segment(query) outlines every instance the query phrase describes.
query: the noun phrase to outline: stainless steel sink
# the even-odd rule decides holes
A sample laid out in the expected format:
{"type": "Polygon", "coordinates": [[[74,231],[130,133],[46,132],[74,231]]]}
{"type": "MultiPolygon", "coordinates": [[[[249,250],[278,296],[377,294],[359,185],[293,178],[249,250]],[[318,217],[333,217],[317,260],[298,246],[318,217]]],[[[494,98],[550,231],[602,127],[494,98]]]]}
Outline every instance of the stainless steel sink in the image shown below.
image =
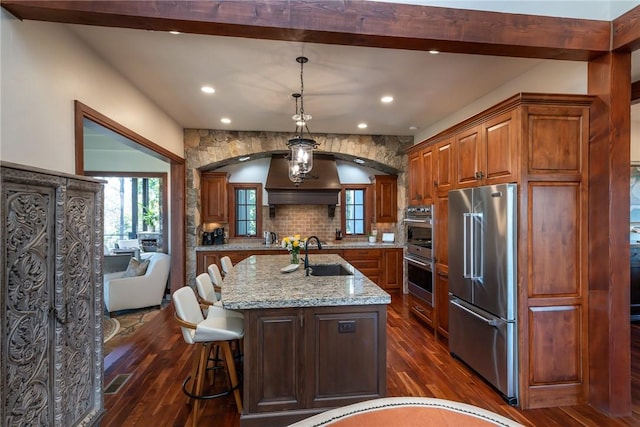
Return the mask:
{"type": "Polygon", "coordinates": [[[353,273],[346,268],[341,264],[320,264],[316,265],[309,265],[309,274],[313,276],[340,276],[353,275],[353,273]]]}

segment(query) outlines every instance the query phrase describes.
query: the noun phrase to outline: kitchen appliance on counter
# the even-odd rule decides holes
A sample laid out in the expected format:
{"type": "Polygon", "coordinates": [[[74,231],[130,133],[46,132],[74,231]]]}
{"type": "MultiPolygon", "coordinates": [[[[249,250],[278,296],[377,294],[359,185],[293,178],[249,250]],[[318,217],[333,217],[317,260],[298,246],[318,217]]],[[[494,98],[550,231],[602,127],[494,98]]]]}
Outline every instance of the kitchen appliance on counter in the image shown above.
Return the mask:
{"type": "Polygon", "coordinates": [[[277,233],[268,231],[264,231],[265,244],[268,245],[274,244],[278,243],[278,238],[277,233]]]}
{"type": "Polygon", "coordinates": [[[217,245],[224,244],[224,228],[216,228],[210,232],[204,232],[202,238],[202,246],[217,245]]]}
{"type": "Polygon", "coordinates": [[[449,191],[449,223],[448,227],[449,261],[449,347],[452,354],[467,364],[502,393],[509,404],[517,405],[518,395],[517,378],[518,372],[517,359],[516,250],[516,184],[503,184],[449,191]]]}
{"type": "Polygon", "coordinates": [[[406,253],[404,257],[408,291],[412,295],[433,306],[433,287],[434,279],[433,256],[433,205],[406,208],[405,222],[407,241],[406,253]]]}

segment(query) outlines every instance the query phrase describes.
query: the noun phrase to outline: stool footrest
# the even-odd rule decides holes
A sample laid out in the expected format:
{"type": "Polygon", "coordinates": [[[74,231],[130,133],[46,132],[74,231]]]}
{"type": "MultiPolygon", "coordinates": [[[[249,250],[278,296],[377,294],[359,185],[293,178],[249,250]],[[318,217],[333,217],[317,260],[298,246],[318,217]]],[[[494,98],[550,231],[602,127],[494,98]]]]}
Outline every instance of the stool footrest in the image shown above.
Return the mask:
{"type": "Polygon", "coordinates": [[[197,395],[192,393],[187,390],[187,385],[191,379],[191,375],[184,380],[182,387],[183,393],[189,397],[195,399],[205,400],[212,399],[229,395],[235,390],[239,388],[239,384],[234,387],[225,390],[215,394],[201,395],[197,395]]]}

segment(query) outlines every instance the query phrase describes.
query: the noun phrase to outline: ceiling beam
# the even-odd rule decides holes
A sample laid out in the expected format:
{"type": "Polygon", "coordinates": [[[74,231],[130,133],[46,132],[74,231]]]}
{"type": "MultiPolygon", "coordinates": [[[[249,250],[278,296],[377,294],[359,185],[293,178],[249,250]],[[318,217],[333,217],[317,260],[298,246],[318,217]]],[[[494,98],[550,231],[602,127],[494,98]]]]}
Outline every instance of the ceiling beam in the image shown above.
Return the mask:
{"type": "Polygon", "coordinates": [[[445,52],[498,55],[502,56],[573,60],[589,60],[609,51],[611,38],[611,22],[603,21],[537,16],[351,0],[295,0],[268,2],[255,0],[169,1],[160,0],[62,1],[1,0],[2,7],[20,19],[165,31],[174,30],[189,33],[346,45],[418,50],[436,49],[445,52]]]}
{"type": "Polygon", "coordinates": [[[632,51],[640,49],[640,6],[636,6],[636,7],[612,21],[612,50],[630,50],[632,51]]]}

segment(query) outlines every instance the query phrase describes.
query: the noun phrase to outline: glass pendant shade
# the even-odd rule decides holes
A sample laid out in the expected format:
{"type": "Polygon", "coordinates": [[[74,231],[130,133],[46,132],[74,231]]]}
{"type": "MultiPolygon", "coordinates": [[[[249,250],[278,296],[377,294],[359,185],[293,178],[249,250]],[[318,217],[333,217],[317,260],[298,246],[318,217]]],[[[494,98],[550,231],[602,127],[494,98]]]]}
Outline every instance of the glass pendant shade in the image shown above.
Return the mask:
{"type": "Polygon", "coordinates": [[[295,113],[292,117],[296,125],[294,136],[288,140],[287,146],[290,151],[289,156],[289,179],[297,185],[299,185],[306,179],[312,178],[310,173],[313,167],[313,150],[319,146],[311,135],[309,131],[307,123],[312,117],[304,112],[304,98],[303,65],[309,60],[305,57],[299,57],[295,59],[300,65],[300,92],[291,95],[295,100],[295,113]],[[305,137],[305,131],[308,136],[309,137],[305,137]]]}
{"type": "Polygon", "coordinates": [[[290,149],[289,162],[289,177],[291,181],[298,183],[305,179],[312,169],[313,167],[313,149],[317,146],[314,140],[298,137],[296,137],[289,140],[288,145],[290,149]]]}

